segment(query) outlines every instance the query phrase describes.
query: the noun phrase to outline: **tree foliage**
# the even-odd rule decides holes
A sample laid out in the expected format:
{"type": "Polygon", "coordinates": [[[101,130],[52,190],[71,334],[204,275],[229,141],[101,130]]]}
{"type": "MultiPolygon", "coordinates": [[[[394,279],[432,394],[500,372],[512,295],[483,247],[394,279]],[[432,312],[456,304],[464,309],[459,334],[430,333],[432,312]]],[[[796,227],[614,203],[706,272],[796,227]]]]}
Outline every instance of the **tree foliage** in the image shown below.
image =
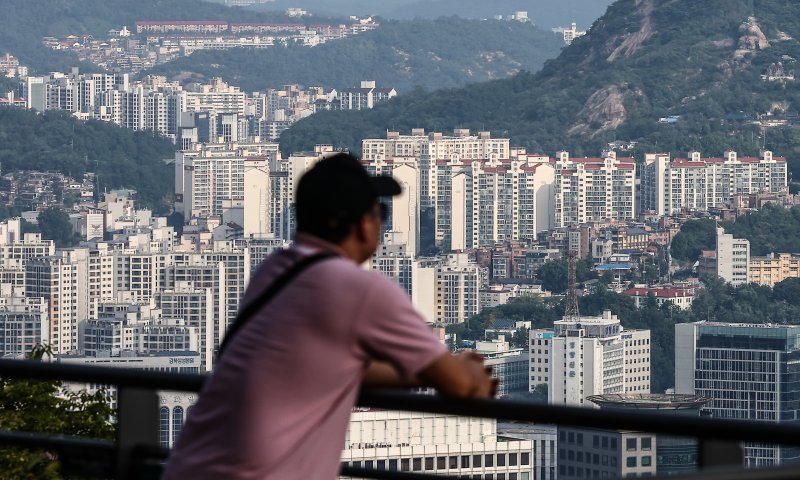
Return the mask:
{"type": "Polygon", "coordinates": [[[22,170],[54,171],[79,178],[86,172],[97,172],[99,189],[132,188],[138,191],[141,202],[160,213],[168,211],[170,207],[169,203],[174,190],[174,167],[165,164],[164,159],[173,158],[176,146],[168,139],[151,132],[136,132],[107,122],[97,121],[83,122],[64,112],[52,111],[41,114],[18,108],[0,108],[0,162],[4,171],[22,170]]]}
{"type": "Polygon", "coordinates": [[[710,250],[715,248],[716,236],[716,224],[713,220],[707,219],[687,220],[681,227],[680,232],[672,239],[671,246],[671,256],[677,260],[687,262],[692,262],[696,261],[703,250],[710,250]]]}
{"type": "MultiPolygon", "coordinates": [[[[719,222],[725,233],[750,241],[751,256],[763,256],[772,253],[800,253],[800,238],[797,234],[800,229],[800,205],[787,209],[768,204],[758,210],[739,216],[735,220],[719,222]]],[[[714,250],[716,243],[716,222],[709,219],[687,220],[681,227],[680,231],[673,239],[671,245],[672,257],[680,261],[695,261],[703,250],[714,250]]]]}
{"type": "Polygon", "coordinates": [[[438,89],[509,76],[522,70],[539,70],[546,60],[555,57],[563,45],[563,41],[551,32],[538,29],[529,23],[467,20],[451,17],[434,20],[383,21],[378,29],[320,45],[312,48],[296,45],[255,50],[242,48],[222,51],[205,50],[156,67],[148,72],[171,76],[195,73],[193,80],[203,81],[222,74],[227,81],[249,91],[262,90],[295,83],[341,89],[359,85],[360,80],[375,80],[380,87],[393,87],[404,93],[416,86],[438,89]]]}
{"type": "MultiPolygon", "coordinates": [[[[0,378],[0,429],[12,431],[69,435],[111,440],[115,430],[109,421],[112,412],[107,400],[107,392],[101,390],[94,394],[67,390],[58,382],[0,378]]],[[[58,462],[51,452],[5,447],[0,450],[0,479],[63,479],[58,462]]],[[[49,351],[46,347],[40,347],[33,352],[31,361],[40,361],[43,355],[49,351]]]]}
{"type": "Polygon", "coordinates": [[[58,248],[72,247],[78,243],[78,238],[70,221],[67,213],[58,207],[51,207],[41,212],[40,212],[37,219],[39,228],[43,239],[48,240],[53,240],[58,248]]]}

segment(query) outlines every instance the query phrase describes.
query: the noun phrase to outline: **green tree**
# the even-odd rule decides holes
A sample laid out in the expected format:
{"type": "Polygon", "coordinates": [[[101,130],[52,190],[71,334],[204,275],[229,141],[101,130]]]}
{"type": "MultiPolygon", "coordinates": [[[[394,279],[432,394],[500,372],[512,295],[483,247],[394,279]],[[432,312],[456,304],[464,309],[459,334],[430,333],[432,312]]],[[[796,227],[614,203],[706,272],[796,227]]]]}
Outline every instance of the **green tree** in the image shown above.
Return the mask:
{"type": "Polygon", "coordinates": [[[716,224],[713,220],[705,219],[687,221],[681,226],[681,230],[673,239],[671,245],[671,254],[676,260],[694,262],[699,256],[703,250],[714,249],[716,238],[716,224]]]}
{"type": "Polygon", "coordinates": [[[43,239],[52,240],[55,242],[56,246],[61,248],[73,246],[77,244],[77,237],[70,222],[68,214],[58,207],[51,207],[39,213],[38,218],[38,223],[43,239]]]}
{"type": "MultiPolygon", "coordinates": [[[[60,382],[4,378],[0,378],[0,426],[3,430],[52,434],[59,434],[111,440],[114,434],[114,428],[109,420],[112,414],[105,389],[93,394],[66,390],[60,382]]],[[[59,462],[51,452],[9,447],[1,447],[0,452],[0,479],[55,479],[62,478],[59,462]]],[[[37,347],[30,356],[30,361],[41,361],[44,355],[49,353],[49,347],[37,347]]]]}

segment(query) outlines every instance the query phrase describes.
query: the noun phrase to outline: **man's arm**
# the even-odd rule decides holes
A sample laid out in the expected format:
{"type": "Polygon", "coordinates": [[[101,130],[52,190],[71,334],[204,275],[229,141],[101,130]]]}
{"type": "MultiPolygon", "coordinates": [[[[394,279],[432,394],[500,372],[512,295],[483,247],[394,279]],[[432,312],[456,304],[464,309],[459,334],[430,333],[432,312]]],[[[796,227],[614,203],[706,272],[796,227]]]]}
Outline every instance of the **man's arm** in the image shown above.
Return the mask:
{"type": "Polygon", "coordinates": [[[395,368],[389,363],[376,361],[371,363],[364,374],[362,384],[367,387],[382,388],[412,388],[428,386],[435,388],[445,396],[459,398],[483,398],[492,397],[496,394],[497,381],[489,376],[490,370],[484,366],[482,357],[474,352],[468,352],[456,355],[445,353],[436,359],[418,374],[417,378],[403,378],[395,368]]]}

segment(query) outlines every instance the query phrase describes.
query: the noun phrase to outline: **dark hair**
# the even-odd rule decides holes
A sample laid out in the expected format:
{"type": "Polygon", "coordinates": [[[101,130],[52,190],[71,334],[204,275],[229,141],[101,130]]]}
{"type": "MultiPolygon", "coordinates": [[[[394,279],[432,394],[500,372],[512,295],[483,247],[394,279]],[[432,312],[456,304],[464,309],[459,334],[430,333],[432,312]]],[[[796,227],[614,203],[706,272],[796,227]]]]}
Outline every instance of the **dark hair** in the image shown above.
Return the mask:
{"type": "Polygon", "coordinates": [[[363,215],[373,209],[380,195],[395,195],[400,193],[400,185],[390,177],[371,177],[356,157],[346,153],[338,153],[320,161],[301,177],[297,188],[295,208],[298,232],[305,232],[333,243],[340,243],[346,238],[363,215]]]}

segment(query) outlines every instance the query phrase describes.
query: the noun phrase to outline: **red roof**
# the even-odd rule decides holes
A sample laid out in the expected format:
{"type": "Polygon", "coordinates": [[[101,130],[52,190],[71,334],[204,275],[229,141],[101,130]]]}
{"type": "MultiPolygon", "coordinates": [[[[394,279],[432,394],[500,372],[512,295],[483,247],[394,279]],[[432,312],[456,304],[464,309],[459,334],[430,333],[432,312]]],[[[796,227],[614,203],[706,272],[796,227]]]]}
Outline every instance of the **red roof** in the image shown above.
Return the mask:
{"type": "Polygon", "coordinates": [[[639,288],[633,288],[625,291],[624,294],[630,296],[638,296],[642,297],[652,295],[658,298],[670,298],[693,297],[694,294],[691,288],[679,288],[675,287],[667,288],[653,288],[641,287],[639,288]]]}
{"type": "Polygon", "coordinates": [[[224,21],[137,21],[135,25],[228,25],[228,22],[224,21]]]}

